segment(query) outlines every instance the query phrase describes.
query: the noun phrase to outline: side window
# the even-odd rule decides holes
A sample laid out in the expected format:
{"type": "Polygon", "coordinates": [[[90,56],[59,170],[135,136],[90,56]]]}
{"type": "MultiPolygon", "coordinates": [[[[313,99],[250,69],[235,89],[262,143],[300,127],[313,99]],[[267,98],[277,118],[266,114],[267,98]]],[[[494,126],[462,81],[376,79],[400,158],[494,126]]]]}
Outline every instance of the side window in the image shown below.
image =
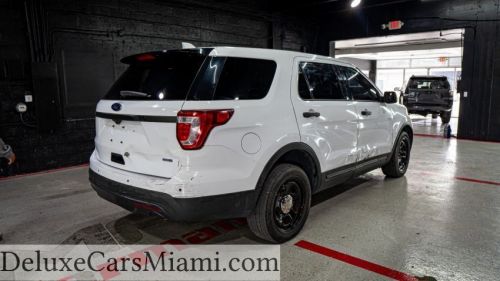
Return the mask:
{"type": "Polygon", "coordinates": [[[311,93],[303,72],[301,67],[299,67],[299,73],[298,88],[299,96],[304,100],[308,100],[312,99],[311,93]]]}
{"type": "Polygon", "coordinates": [[[342,80],[345,80],[345,85],[347,89],[350,93],[354,100],[380,101],[378,90],[362,75],[358,71],[353,68],[341,66],[337,66],[343,74],[342,80]]]}
{"type": "Polygon", "coordinates": [[[299,64],[299,83],[298,87],[299,95],[302,99],[307,100],[313,99],[318,100],[347,100],[348,98],[342,90],[340,81],[334,68],[331,64],[304,62],[299,64]]]}
{"type": "Polygon", "coordinates": [[[275,62],[271,60],[241,58],[229,57],[224,64],[213,99],[216,100],[239,100],[262,99],[267,95],[273,80],[277,66],[275,62]]]}

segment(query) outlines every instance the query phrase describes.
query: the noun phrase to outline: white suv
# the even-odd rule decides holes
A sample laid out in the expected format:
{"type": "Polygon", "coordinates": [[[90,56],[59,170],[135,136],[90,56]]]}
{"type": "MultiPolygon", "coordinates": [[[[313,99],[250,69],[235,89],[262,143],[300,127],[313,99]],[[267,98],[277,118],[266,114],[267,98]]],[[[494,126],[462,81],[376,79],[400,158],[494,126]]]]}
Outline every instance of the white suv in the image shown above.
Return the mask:
{"type": "Polygon", "coordinates": [[[247,217],[251,230],[258,236],[271,242],[284,242],[295,236],[305,223],[311,205],[311,195],[381,166],[388,177],[401,177],[407,171],[412,141],[412,126],[405,107],[396,103],[395,92],[382,93],[354,66],[328,57],[289,51],[225,47],[213,47],[154,52],[131,56],[121,60],[129,67],[97,105],[95,150],[90,159],[90,182],[100,196],[131,211],[160,215],[170,220],[193,221],[240,217],[247,217]]]}

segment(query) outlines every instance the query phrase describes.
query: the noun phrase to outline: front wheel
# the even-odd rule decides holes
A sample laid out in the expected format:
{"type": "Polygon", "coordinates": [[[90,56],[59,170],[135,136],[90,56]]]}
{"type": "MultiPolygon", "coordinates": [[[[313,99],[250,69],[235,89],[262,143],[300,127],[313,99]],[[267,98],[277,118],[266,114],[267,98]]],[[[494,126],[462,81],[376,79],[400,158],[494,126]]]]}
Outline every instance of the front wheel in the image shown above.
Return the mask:
{"type": "Polygon", "coordinates": [[[255,210],[247,219],[249,227],[255,235],[265,240],[275,243],[280,243],[288,241],[297,235],[303,227],[308,216],[311,202],[311,188],[309,180],[306,174],[300,167],[290,164],[280,164],[272,170],[264,184],[263,189],[255,210]]]}
{"type": "Polygon", "coordinates": [[[382,168],[383,173],[388,177],[397,178],[402,177],[406,172],[409,164],[411,147],[411,141],[408,133],[403,131],[400,135],[396,143],[396,146],[394,151],[389,162],[384,166],[382,168]]]}

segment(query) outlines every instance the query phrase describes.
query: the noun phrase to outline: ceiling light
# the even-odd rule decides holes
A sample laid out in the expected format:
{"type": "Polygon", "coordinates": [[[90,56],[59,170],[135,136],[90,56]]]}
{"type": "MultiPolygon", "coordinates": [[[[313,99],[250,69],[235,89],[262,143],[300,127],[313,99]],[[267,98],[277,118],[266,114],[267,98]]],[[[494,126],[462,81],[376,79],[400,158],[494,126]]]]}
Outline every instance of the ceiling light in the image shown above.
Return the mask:
{"type": "Polygon", "coordinates": [[[359,6],[359,5],[361,2],[361,0],[353,0],[351,3],[351,7],[354,8],[358,6],[359,6]]]}

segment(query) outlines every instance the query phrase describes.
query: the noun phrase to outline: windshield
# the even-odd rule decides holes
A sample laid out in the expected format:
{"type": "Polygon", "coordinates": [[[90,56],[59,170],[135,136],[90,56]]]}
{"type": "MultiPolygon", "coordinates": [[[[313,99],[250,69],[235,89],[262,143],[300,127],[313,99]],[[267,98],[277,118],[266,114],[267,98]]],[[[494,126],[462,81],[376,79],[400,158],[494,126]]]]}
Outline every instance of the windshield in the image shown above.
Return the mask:
{"type": "Polygon", "coordinates": [[[408,84],[408,87],[411,89],[448,89],[451,87],[450,86],[447,80],[442,78],[436,79],[428,78],[430,79],[411,79],[408,84]]]}
{"type": "Polygon", "coordinates": [[[184,100],[206,56],[198,53],[176,52],[171,52],[156,57],[150,56],[146,62],[140,60],[132,62],[128,68],[115,83],[104,98],[110,100],[184,100]]]}

